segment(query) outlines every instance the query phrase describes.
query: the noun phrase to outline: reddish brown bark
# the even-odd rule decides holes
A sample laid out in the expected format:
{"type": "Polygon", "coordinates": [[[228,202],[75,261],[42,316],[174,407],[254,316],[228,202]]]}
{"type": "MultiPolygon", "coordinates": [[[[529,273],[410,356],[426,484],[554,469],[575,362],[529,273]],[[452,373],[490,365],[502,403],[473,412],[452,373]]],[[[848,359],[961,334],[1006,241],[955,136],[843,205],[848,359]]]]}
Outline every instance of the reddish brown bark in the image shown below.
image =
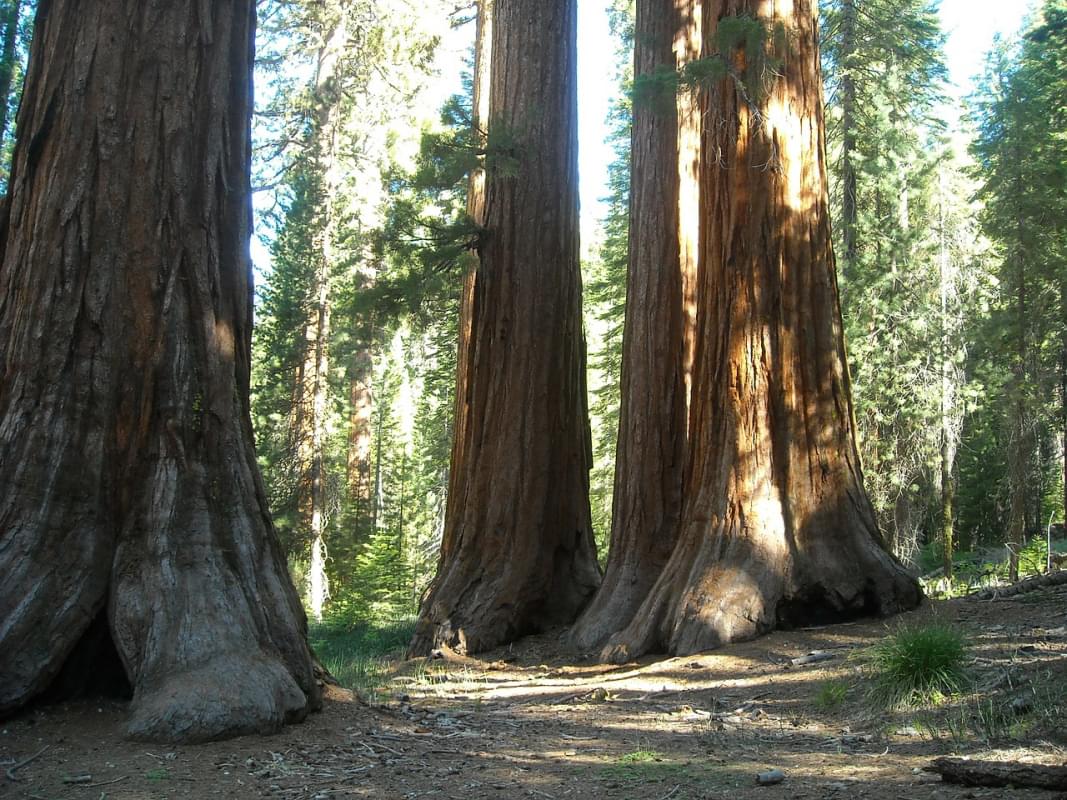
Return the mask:
{"type": "MultiPolygon", "coordinates": [[[[470,417],[470,380],[474,302],[479,257],[476,250],[468,254],[467,265],[460,297],[459,334],[455,399],[453,419],[453,437],[447,498],[463,494],[467,473],[459,467],[465,463],[464,452],[468,442],[468,425],[470,417]]],[[[472,106],[473,139],[482,150],[486,145],[486,131],[489,115],[490,81],[493,17],[493,0],[479,0],[477,10],[472,106]]],[[[468,216],[477,225],[484,226],[486,222],[486,171],[478,166],[469,176],[467,207],[468,216]]],[[[455,515],[461,512],[462,505],[446,502],[444,533],[439,558],[438,571],[452,559],[455,542],[453,532],[457,531],[459,522],[455,515]]]]}
{"type": "MultiPolygon", "coordinates": [[[[696,344],[696,303],[699,272],[701,123],[702,111],[698,92],[691,89],[679,94],[677,105],[678,122],[679,218],[679,247],[684,317],[683,337],[684,347],[684,366],[687,412],[692,392],[692,381],[696,344]]],[[[674,0],[682,19],[682,24],[676,35],[674,46],[676,62],[679,68],[700,58],[702,51],[702,9],[704,0],[674,0]]]]}
{"type": "Polygon", "coordinates": [[[465,409],[455,429],[463,438],[453,470],[441,565],[422,608],[410,652],[421,655],[442,644],[472,653],[574,619],[600,580],[589,514],[588,489],[591,454],[586,404],[578,242],[576,135],[576,9],[574,0],[497,0],[493,4],[491,85],[489,105],[491,161],[486,184],[486,228],[473,285],[465,409]]]}
{"type": "Polygon", "coordinates": [[[251,0],[212,3],[54,0],[40,5],[18,125],[25,134],[17,144],[0,242],[0,618],[0,712],[18,708],[48,686],[101,609],[134,692],[128,734],[140,738],[187,742],[274,729],[301,718],[320,702],[306,640],[306,621],[274,535],[253,450],[248,401],[252,296],[249,252],[251,80],[255,9],[251,0]]]}
{"type": "Polygon", "coordinates": [[[373,368],[372,356],[368,347],[361,343],[354,354],[349,370],[349,402],[348,441],[346,457],[346,478],[349,500],[356,503],[364,515],[371,499],[372,489],[370,462],[373,420],[374,398],[371,383],[373,368]]]}
{"type": "MultiPolygon", "coordinates": [[[[689,360],[686,290],[691,289],[695,255],[688,246],[694,234],[692,219],[681,219],[683,179],[693,175],[694,141],[684,133],[691,131],[695,115],[690,95],[685,94],[679,110],[671,99],[637,102],[634,107],[627,294],[621,382],[621,404],[609,555],[602,586],[571,632],[572,643],[581,648],[595,647],[626,626],[658,577],[676,543],[681,506],[683,470],[686,456],[687,380],[689,360]]],[[[693,8],[679,9],[676,0],[639,0],[636,8],[634,72],[636,80],[665,69],[673,70],[689,59],[693,8]]]]}
{"type": "MultiPolygon", "coordinates": [[[[855,442],[828,219],[821,90],[814,9],[810,0],[719,0],[704,4],[705,43],[712,43],[722,18],[746,14],[785,35],[767,37],[781,44],[777,70],[767,73],[764,93],[754,98],[731,76],[709,87],[703,150],[701,277],[698,299],[698,333],[690,434],[690,456],[679,544],[630,626],[611,640],[604,656],[619,660],[656,648],[684,654],[759,635],[771,628],[899,611],[920,601],[919,586],[883,548],[862,482],[855,442]]],[[[733,68],[744,70],[746,53],[724,54],[733,68]]]]}

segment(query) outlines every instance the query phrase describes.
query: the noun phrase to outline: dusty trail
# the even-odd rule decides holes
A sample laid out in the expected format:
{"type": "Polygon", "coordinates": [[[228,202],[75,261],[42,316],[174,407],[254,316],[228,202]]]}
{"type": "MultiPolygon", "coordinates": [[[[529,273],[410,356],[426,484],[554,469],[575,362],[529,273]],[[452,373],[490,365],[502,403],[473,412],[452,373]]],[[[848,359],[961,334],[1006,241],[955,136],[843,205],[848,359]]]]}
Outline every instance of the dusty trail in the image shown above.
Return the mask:
{"type": "Polygon", "coordinates": [[[85,702],[42,708],[0,724],[0,764],[18,780],[0,777],[0,798],[138,800],[145,798],[397,798],[647,798],[651,800],[866,797],[874,800],[982,798],[1055,798],[1055,793],[1037,790],[963,788],[946,784],[922,769],[937,755],[956,753],[995,760],[1066,764],[1067,727],[1067,586],[1056,586],[992,602],[971,599],[930,604],[906,619],[941,618],[966,626],[974,648],[973,669],[985,694],[951,703],[935,712],[875,713],[862,701],[863,683],[854,654],[884,636],[888,624],[878,621],[775,634],[713,653],[613,667],[588,663],[568,664],[554,636],[537,637],[476,659],[413,661],[398,665],[387,690],[367,699],[334,689],[322,713],[273,737],[250,737],[207,745],[164,748],[121,741],[123,703],[85,702]],[[755,774],[773,767],[787,775],[779,787],[757,787],[755,774]],[[823,659],[794,665],[793,660],[815,652],[823,659]]]}

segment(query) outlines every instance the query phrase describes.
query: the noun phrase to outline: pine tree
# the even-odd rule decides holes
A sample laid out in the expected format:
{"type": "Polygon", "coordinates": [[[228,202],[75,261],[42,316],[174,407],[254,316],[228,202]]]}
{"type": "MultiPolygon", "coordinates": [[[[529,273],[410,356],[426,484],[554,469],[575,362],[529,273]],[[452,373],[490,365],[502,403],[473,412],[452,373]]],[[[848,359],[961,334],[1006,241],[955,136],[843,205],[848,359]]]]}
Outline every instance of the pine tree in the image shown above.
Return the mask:
{"type": "Polygon", "coordinates": [[[396,113],[411,102],[425,82],[436,39],[427,30],[444,21],[444,13],[414,20],[401,3],[267,3],[262,12],[266,42],[263,67],[272,80],[273,96],[260,115],[263,182],[275,176],[282,209],[273,244],[274,266],[262,293],[262,321],[256,349],[266,367],[257,374],[256,407],[268,484],[273,487],[292,562],[305,583],[307,604],[316,618],[322,618],[328,597],[349,591],[357,552],[374,529],[373,465],[375,357],[388,347],[395,324],[367,303],[381,259],[374,246],[386,203],[384,175],[392,168],[397,140],[409,139],[413,112],[396,113]],[[335,559],[328,559],[327,538],[335,559]],[[309,75],[302,83],[292,75],[309,75]]]}
{"type": "Polygon", "coordinates": [[[828,103],[828,138],[831,157],[831,192],[837,250],[841,255],[842,305],[855,393],[859,439],[869,492],[882,530],[897,555],[909,562],[916,557],[927,499],[936,484],[931,475],[943,449],[941,398],[956,389],[944,385],[942,372],[929,357],[941,347],[934,335],[939,312],[939,249],[927,221],[938,217],[931,190],[940,169],[928,153],[945,151],[937,142],[939,123],[933,116],[945,75],[936,6],[926,0],[841,0],[825,5],[822,22],[828,103]]]}
{"type": "Polygon", "coordinates": [[[14,138],[12,121],[21,95],[27,53],[36,3],[25,0],[1,0],[0,5],[0,148],[3,183],[6,187],[14,138]]]}
{"type": "Polygon", "coordinates": [[[1002,391],[1005,412],[1009,492],[1008,537],[1011,550],[1010,577],[1018,578],[1018,555],[1028,531],[1041,524],[1045,467],[1054,414],[1046,399],[1060,391],[1062,412],[1064,317],[1063,258],[1065,234],[1062,180],[1067,173],[1064,140],[1065,123],[1059,96],[1065,84],[1064,62],[1067,57],[1066,11],[1061,0],[1048,0],[1024,39],[1015,47],[999,44],[973,105],[979,131],[973,149],[983,182],[981,195],[985,203],[982,226],[1000,248],[1004,301],[995,320],[994,334],[1002,345],[993,352],[1008,354],[1002,391]]]}

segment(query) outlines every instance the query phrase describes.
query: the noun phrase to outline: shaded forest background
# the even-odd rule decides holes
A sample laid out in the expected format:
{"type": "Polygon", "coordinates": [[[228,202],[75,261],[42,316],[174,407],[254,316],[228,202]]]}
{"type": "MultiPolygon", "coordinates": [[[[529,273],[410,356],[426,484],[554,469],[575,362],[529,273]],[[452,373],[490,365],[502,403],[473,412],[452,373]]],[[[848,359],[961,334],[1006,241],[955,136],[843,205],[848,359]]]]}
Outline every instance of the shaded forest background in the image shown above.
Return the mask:
{"type": "MultiPolygon", "coordinates": [[[[962,114],[947,101],[943,41],[936,4],[919,0],[833,0],[822,3],[821,30],[835,248],[865,479],[883,534],[898,557],[942,591],[962,591],[998,561],[1010,574],[1044,567],[1048,539],[1063,538],[1067,365],[1067,2],[1036,3],[1015,39],[997,42],[962,114]]],[[[426,0],[416,14],[405,0],[260,0],[257,49],[256,208],[270,266],[257,275],[252,401],[257,447],[276,523],[296,582],[313,618],[383,623],[411,617],[436,567],[448,481],[460,293],[474,227],[466,217],[466,175],[482,154],[471,131],[470,74],[442,100],[440,71],[456,41],[474,41],[473,8],[445,0],[426,0]]],[[[608,10],[616,38],[619,97],[611,118],[614,153],[605,215],[595,241],[583,243],[593,440],[592,511],[602,561],[610,528],[626,276],[631,102],[647,102],[655,87],[631,85],[633,4],[616,0],[608,10]]],[[[34,3],[0,2],[0,146],[7,164],[34,3]]],[[[489,142],[488,157],[506,158],[507,142],[489,142]]]]}

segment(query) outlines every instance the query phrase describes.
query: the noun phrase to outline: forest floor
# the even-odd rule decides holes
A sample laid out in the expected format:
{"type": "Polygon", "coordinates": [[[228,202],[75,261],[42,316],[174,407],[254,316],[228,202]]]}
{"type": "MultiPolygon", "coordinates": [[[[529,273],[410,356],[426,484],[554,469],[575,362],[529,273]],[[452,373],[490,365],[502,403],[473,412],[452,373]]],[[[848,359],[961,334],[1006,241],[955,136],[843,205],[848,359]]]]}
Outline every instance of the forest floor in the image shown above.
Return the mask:
{"type": "Polygon", "coordinates": [[[937,755],[960,754],[977,759],[1067,764],[1067,585],[994,601],[968,599],[932,602],[903,618],[779,633],[710,653],[617,666],[573,662],[553,636],[534,637],[480,658],[397,662],[383,688],[369,698],[333,687],[322,712],[278,734],[195,746],[160,747],[122,741],[125,705],[113,702],[80,702],[39,708],[0,725],[0,769],[47,750],[14,772],[17,783],[0,774],[0,798],[127,800],[154,798],[374,798],[393,799],[586,798],[693,800],[700,798],[871,798],[875,800],[951,800],[967,798],[1055,798],[1051,791],[957,787],[922,769],[937,755]],[[932,619],[961,626],[968,636],[976,692],[922,711],[880,712],[867,702],[860,654],[898,624],[932,619]],[[778,786],[757,787],[755,774],[771,767],[785,772],[778,786]],[[790,660],[817,651],[833,656],[828,660],[796,666],[790,660]]]}

